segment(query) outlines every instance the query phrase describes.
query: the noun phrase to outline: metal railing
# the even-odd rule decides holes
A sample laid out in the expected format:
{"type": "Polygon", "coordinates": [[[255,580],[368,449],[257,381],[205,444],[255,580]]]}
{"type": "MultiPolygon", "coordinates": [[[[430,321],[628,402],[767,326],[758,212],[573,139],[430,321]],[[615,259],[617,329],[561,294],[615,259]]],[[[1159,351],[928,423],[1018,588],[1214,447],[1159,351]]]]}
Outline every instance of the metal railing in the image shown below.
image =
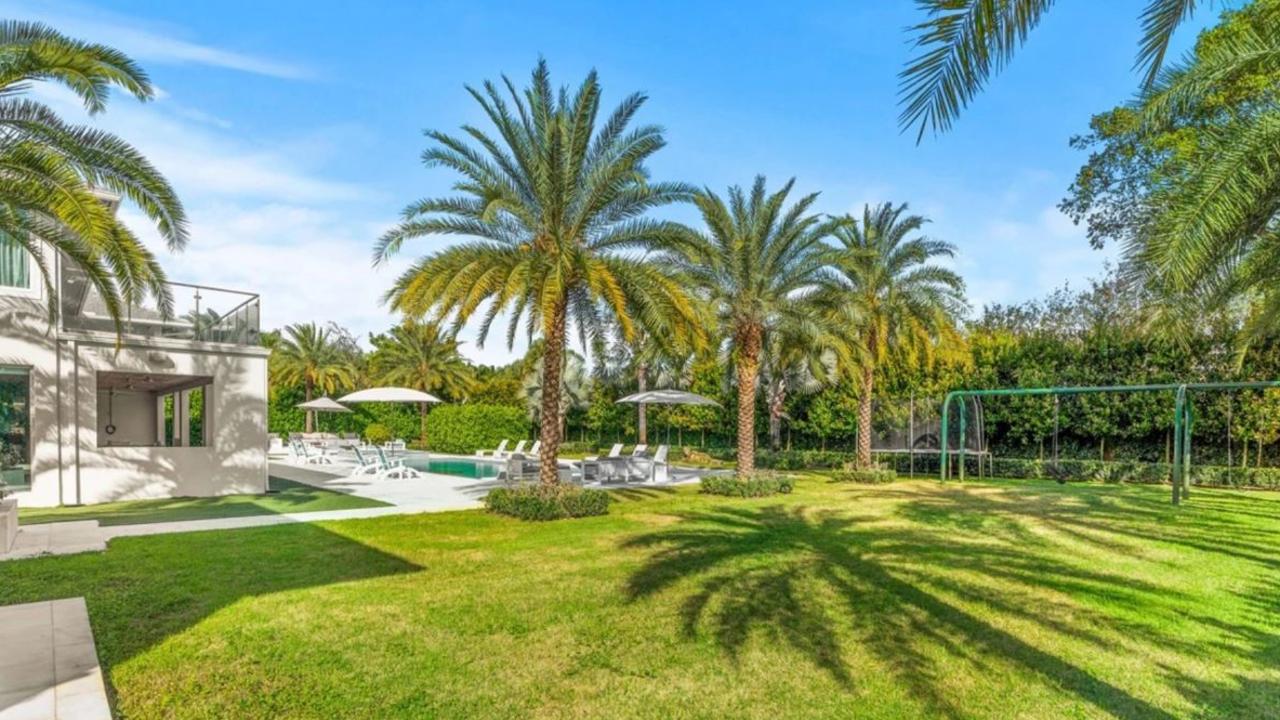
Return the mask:
{"type": "MultiPolygon", "coordinates": [[[[140,303],[131,303],[124,308],[120,320],[119,331],[128,336],[177,339],[243,345],[258,345],[260,338],[260,297],[254,293],[176,282],[168,282],[173,301],[172,309],[165,310],[151,297],[140,303]]],[[[74,264],[64,262],[61,266],[59,282],[61,323],[64,330],[115,333],[118,327],[108,313],[101,293],[74,264]]]]}

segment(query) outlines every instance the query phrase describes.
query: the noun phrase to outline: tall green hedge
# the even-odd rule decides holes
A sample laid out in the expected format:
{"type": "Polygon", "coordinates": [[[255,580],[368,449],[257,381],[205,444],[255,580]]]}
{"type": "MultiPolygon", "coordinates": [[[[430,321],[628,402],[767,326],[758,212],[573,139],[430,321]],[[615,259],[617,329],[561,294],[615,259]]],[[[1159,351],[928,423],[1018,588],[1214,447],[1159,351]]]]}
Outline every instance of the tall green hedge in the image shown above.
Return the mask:
{"type": "Polygon", "coordinates": [[[505,438],[513,443],[531,436],[531,423],[523,409],[506,406],[475,404],[459,405],[442,405],[432,408],[427,417],[428,442],[430,449],[437,452],[469,454],[479,449],[490,449],[495,447],[505,438]]]}

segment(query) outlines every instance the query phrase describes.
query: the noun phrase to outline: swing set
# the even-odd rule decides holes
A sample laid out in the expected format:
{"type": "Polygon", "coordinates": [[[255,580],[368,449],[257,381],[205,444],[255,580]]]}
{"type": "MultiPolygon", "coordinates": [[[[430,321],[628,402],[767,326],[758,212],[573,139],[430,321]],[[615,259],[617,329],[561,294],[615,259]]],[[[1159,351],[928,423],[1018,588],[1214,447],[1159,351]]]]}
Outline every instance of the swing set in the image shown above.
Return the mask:
{"type": "Polygon", "coordinates": [[[1059,399],[1064,396],[1113,393],[1174,392],[1173,424],[1172,503],[1176,505],[1189,496],[1192,431],[1195,419],[1192,397],[1194,393],[1239,390],[1254,390],[1280,387],[1280,381],[1243,381],[1197,383],[1033,388],[1014,388],[952,391],[947,394],[943,402],[939,437],[940,479],[946,481],[952,476],[950,455],[958,456],[958,480],[965,480],[966,447],[962,442],[953,454],[948,450],[951,408],[954,402],[958,404],[959,437],[966,437],[969,400],[990,397],[1016,397],[1053,396],[1054,402],[1053,468],[1058,469],[1059,399]]]}

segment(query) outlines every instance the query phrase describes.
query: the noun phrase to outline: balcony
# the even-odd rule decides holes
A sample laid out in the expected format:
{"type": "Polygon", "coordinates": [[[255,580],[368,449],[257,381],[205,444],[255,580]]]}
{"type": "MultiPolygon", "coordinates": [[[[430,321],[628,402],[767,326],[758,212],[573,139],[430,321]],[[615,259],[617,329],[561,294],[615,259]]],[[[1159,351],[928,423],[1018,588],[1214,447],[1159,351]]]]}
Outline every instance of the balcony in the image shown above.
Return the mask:
{"type": "MultiPolygon", "coordinates": [[[[121,314],[119,331],[127,336],[248,345],[258,345],[260,336],[260,302],[258,294],[175,282],[169,282],[173,303],[172,312],[162,312],[151,297],[140,304],[129,304],[121,314]]],[[[59,272],[61,328],[66,331],[116,333],[117,327],[110,317],[101,294],[78,267],[71,263],[62,262],[59,272]]]]}

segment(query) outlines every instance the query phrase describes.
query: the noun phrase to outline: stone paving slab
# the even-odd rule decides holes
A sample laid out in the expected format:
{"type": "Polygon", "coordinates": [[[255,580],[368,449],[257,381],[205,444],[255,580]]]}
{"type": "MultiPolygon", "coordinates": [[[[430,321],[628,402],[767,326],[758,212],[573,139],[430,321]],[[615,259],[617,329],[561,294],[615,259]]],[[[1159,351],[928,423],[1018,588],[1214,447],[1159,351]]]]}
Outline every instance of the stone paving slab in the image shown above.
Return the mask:
{"type": "Polygon", "coordinates": [[[84,598],[80,597],[0,607],[0,720],[110,720],[111,714],[84,598]]]}

